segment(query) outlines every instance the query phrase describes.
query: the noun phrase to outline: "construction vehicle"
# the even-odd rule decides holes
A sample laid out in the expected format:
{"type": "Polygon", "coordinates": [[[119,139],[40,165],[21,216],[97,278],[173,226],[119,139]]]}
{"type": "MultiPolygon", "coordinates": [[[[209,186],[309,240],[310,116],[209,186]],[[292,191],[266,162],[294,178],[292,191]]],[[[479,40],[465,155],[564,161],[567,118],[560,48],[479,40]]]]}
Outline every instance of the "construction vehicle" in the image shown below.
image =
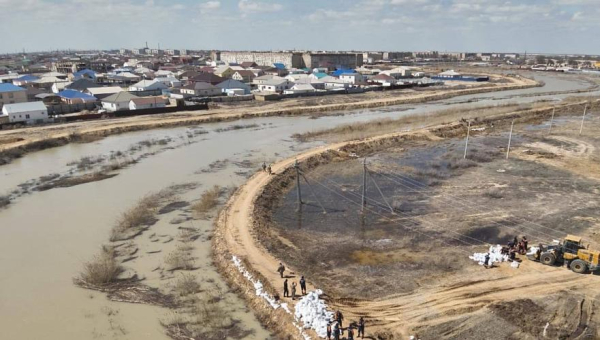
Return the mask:
{"type": "Polygon", "coordinates": [[[589,271],[595,271],[600,269],[600,251],[590,250],[582,245],[582,237],[571,235],[567,235],[561,243],[549,245],[542,245],[536,252],[528,253],[527,256],[530,260],[538,261],[545,265],[564,264],[574,272],[579,273],[585,273],[589,271]]]}

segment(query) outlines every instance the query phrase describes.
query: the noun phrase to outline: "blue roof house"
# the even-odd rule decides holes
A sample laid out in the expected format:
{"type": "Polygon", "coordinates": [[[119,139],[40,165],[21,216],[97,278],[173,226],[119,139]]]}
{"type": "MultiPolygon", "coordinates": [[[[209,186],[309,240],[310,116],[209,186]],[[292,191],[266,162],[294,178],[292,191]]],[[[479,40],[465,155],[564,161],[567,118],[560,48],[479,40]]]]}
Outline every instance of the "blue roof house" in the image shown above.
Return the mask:
{"type": "Polygon", "coordinates": [[[97,98],[91,95],[74,90],[68,89],[58,92],[58,95],[62,101],[68,104],[74,104],[83,103],[96,102],[97,98]]]}

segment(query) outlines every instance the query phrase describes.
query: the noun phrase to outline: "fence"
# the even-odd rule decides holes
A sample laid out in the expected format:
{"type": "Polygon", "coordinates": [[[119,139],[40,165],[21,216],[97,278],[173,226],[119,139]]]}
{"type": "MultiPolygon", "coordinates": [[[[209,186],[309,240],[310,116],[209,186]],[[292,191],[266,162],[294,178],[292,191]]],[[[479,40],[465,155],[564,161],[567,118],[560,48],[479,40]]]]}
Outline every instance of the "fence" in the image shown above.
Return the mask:
{"type": "Polygon", "coordinates": [[[113,112],[97,113],[92,114],[82,115],[63,117],[64,121],[69,122],[83,120],[92,120],[104,118],[116,118],[146,115],[170,113],[185,111],[208,110],[208,104],[204,103],[205,104],[201,104],[182,106],[177,106],[158,108],[153,108],[133,110],[126,110],[113,112]]]}
{"type": "Polygon", "coordinates": [[[93,102],[89,103],[66,104],[62,104],[52,105],[47,106],[48,111],[48,115],[58,115],[71,113],[78,112],[85,110],[91,110],[96,109],[97,103],[93,102]]]}

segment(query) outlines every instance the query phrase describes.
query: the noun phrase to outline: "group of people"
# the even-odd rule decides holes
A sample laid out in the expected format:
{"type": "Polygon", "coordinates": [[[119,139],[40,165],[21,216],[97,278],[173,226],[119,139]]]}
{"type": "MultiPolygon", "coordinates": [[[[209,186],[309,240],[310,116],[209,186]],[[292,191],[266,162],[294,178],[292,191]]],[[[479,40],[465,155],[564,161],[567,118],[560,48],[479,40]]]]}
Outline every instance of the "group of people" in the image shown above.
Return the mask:
{"type": "MultiPolygon", "coordinates": [[[[327,325],[327,340],[332,340],[332,335],[334,340],[340,340],[344,330],[343,325],[343,314],[339,310],[334,313],[334,320],[327,325]]],[[[291,295],[290,292],[290,287],[288,283],[288,277],[284,276],[285,269],[287,268],[280,262],[277,271],[282,279],[284,279],[283,286],[283,297],[291,297],[293,301],[296,299],[297,287],[298,286],[296,282],[292,282],[291,287],[291,295]]],[[[357,338],[359,337],[364,338],[365,326],[365,322],[363,317],[360,317],[359,321],[350,323],[346,329],[347,333],[346,340],[353,340],[355,335],[355,329],[357,338]]],[[[301,295],[307,295],[306,281],[304,276],[301,276],[299,283],[301,291],[301,295]]],[[[274,297],[278,300],[279,296],[274,297]]]]}
{"type": "Polygon", "coordinates": [[[502,247],[501,254],[505,255],[509,255],[510,260],[514,261],[517,253],[523,255],[527,253],[528,245],[528,239],[524,236],[519,242],[517,237],[515,236],[513,240],[507,243],[507,246],[502,247]]]}
{"type": "MultiPolygon", "coordinates": [[[[516,261],[516,253],[523,255],[527,253],[528,247],[528,240],[525,235],[519,242],[516,235],[513,240],[508,242],[507,245],[502,247],[500,251],[502,255],[508,255],[510,261],[516,261]]],[[[484,259],[484,264],[485,268],[489,268],[493,267],[493,263],[490,260],[490,255],[491,254],[487,253],[484,259]]]]}
{"type": "MultiPolygon", "coordinates": [[[[344,330],[343,325],[343,316],[340,310],[335,312],[333,321],[327,325],[327,339],[331,340],[333,335],[333,340],[340,340],[343,335],[344,330]]],[[[346,329],[347,333],[346,340],[355,340],[355,329],[356,331],[356,338],[361,337],[361,339],[364,338],[365,328],[365,322],[363,317],[360,317],[358,323],[354,322],[350,323],[346,329]]]]}
{"type": "MultiPolygon", "coordinates": [[[[288,283],[288,278],[284,276],[285,267],[281,262],[276,272],[279,272],[281,278],[284,278],[283,287],[283,293],[284,297],[291,297],[293,301],[296,299],[297,287],[298,286],[296,282],[292,282],[291,287],[291,295],[288,283]]],[[[307,291],[306,286],[306,281],[304,277],[305,276],[301,276],[299,283],[301,291],[301,295],[305,295],[307,291]]]]}
{"type": "Polygon", "coordinates": [[[263,172],[267,172],[270,175],[272,175],[272,170],[271,165],[268,165],[264,162],[263,161],[262,168],[263,172]]]}

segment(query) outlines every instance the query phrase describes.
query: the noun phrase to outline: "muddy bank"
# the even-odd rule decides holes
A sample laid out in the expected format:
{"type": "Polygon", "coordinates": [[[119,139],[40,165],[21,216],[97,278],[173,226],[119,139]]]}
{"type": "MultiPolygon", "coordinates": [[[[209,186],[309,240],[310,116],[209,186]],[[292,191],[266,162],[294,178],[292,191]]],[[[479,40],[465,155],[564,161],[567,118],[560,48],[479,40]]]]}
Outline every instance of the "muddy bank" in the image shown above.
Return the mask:
{"type": "MultiPolygon", "coordinates": [[[[523,89],[540,86],[537,82],[520,77],[518,84],[502,85],[491,87],[455,90],[449,90],[441,93],[425,94],[421,93],[411,96],[383,100],[341,104],[290,108],[251,112],[215,113],[209,113],[196,116],[189,114],[174,118],[167,115],[161,115],[146,122],[135,122],[135,119],[123,119],[121,123],[111,120],[104,126],[86,130],[83,123],[83,129],[68,133],[59,131],[69,129],[71,125],[59,126],[56,132],[52,132],[40,140],[33,140],[22,137],[12,143],[4,143],[0,144],[2,148],[0,152],[0,166],[31,152],[64,145],[73,142],[82,142],[95,140],[111,135],[143,130],[167,128],[194,125],[205,123],[223,122],[247,118],[283,116],[292,116],[346,110],[353,110],[432,101],[473,94],[499,91],[523,89]]],[[[39,128],[27,128],[14,133],[29,133],[30,129],[41,129],[39,128]]],[[[139,119],[148,119],[148,117],[143,117],[139,119]]],[[[8,138],[13,138],[9,134],[8,138]]]]}

